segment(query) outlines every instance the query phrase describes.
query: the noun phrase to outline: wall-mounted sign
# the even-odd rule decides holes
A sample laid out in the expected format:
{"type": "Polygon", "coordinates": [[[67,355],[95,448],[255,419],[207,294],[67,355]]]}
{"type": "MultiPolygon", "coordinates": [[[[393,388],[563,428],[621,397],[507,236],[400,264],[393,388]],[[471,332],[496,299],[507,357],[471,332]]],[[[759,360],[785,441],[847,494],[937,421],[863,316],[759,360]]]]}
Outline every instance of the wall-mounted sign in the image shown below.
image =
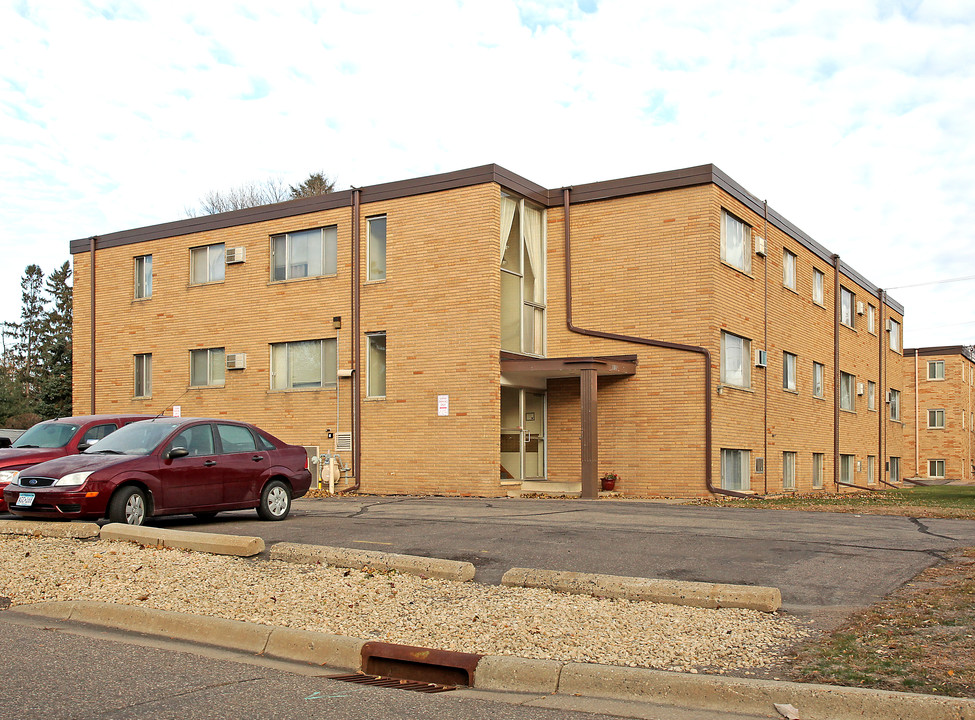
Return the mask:
{"type": "Polygon", "coordinates": [[[438,409],[437,412],[438,416],[449,416],[449,395],[438,395],[437,401],[437,405],[438,409]]]}
{"type": "Polygon", "coordinates": [[[181,406],[177,405],[173,405],[173,417],[181,417],[181,406]]]}

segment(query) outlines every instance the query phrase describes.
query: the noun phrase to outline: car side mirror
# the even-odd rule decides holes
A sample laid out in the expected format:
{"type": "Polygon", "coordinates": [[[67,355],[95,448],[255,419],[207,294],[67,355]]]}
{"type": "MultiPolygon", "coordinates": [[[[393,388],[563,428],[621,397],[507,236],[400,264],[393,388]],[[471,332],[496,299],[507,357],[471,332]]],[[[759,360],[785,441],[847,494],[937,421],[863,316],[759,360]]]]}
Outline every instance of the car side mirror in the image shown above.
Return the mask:
{"type": "Polygon", "coordinates": [[[10,438],[6,437],[0,437],[0,449],[7,448],[11,447],[11,442],[10,438]]]}
{"type": "Polygon", "coordinates": [[[90,439],[79,444],[78,449],[81,453],[88,449],[96,443],[97,443],[97,439],[90,439]]]}
{"type": "Polygon", "coordinates": [[[188,449],[181,447],[173,447],[166,455],[166,459],[175,459],[185,457],[189,455],[188,449]]]}

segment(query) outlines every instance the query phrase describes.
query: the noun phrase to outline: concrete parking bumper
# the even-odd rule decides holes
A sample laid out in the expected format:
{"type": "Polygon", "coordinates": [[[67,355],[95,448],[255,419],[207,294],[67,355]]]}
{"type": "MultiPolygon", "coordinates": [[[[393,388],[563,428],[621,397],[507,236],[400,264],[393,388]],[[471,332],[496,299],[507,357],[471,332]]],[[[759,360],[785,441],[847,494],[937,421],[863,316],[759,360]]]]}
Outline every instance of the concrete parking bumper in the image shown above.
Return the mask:
{"type": "Polygon", "coordinates": [[[442,559],[363,550],[294,543],[276,543],[270,549],[270,559],[303,564],[323,564],[339,567],[359,569],[367,567],[383,571],[394,571],[433,578],[465,582],[474,579],[475,569],[472,563],[442,559]]]}
{"type": "Polygon", "coordinates": [[[0,524],[0,534],[26,535],[59,538],[86,539],[98,537],[100,529],[97,523],[85,522],[58,522],[27,520],[2,520],[0,524]]]}
{"type": "Polygon", "coordinates": [[[156,546],[185,549],[216,554],[249,557],[260,554],[265,548],[264,540],[259,537],[241,536],[187,531],[141,526],[136,526],[120,523],[110,523],[101,528],[100,537],[105,540],[128,541],[148,546],[156,546]]]}
{"type": "Polygon", "coordinates": [[[512,568],[503,575],[501,585],[540,588],[576,594],[673,604],[705,608],[739,608],[757,610],[764,612],[775,612],[782,606],[781,593],[779,588],[680,581],[522,568],[512,568]]]}
{"type": "MultiPolygon", "coordinates": [[[[822,685],[757,680],[549,660],[487,656],[480,659],[473,674],[473,689],[518,693],[522,703],[525,693],[538,696],[532,704],[544,706],[547,700],[556,706],[561,698],[595,698],[660,704],[700,712],[714,711],[775,717],[774,704],[790,704],[799,709],[803,720],[889,720],[894,717],[915,720],[975,720],[975,701],[968,699],[822,685]]],[[[361,670],[361,652],[366,640],[143,608],[88,601],[66,601],[20,606],[8,611],[38,617],[75,621],[205,644],[306,663],[356,671],[361,670]]]]}

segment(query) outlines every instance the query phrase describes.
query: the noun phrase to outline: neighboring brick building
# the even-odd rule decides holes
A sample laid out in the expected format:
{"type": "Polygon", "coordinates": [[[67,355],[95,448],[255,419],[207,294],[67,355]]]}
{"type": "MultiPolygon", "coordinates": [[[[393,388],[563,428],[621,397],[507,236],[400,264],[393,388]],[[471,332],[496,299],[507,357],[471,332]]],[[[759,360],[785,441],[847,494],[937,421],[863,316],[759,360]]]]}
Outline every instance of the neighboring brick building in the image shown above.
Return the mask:
{"type": "Polygon", "coordinates": [[[905,435],[906,477],[975,481],[975,357],[970,346],[911,348],[904,351],[905,401],[905,435]]]}
{"type": "Polygon", "coordinates": [[[622,478],[616,488],[626,494],[706,495],[711,490],[767,492],[836,489],[836,481],[866,486],[898,480],[903,441],[899,394],[905,387],[900,343],[903,308],[712,165],[550,191],[493,164],[483,167],[72,241],[75,264],[74,401],[77,412],[120,410],[160,412],[175,404],[187,415],[226,415],[256,423],[288,441],[332,451],[335,431],[351,431],[352,451],[343,452],[364,492],[499,495],[514,490],[595,492],[596,476],[612,471],[622,478]]]}

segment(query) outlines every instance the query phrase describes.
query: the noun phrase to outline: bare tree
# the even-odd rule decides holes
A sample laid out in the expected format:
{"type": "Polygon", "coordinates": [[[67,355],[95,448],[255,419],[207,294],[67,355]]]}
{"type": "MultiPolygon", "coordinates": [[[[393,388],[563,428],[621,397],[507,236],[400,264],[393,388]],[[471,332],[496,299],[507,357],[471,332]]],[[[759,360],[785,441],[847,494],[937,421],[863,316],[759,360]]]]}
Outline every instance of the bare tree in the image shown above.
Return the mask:
{"type": "Polygon", "coordinates": [[[231,211],[281,202],[293,198],[290,192],[281,181],[275,178],[269,178],[262,182],[255,182],[243,184],[225,191],[211,190],[202,197],[197,208],[186,207],[185,212],[188,217],[194,217],[231,211]]]}

